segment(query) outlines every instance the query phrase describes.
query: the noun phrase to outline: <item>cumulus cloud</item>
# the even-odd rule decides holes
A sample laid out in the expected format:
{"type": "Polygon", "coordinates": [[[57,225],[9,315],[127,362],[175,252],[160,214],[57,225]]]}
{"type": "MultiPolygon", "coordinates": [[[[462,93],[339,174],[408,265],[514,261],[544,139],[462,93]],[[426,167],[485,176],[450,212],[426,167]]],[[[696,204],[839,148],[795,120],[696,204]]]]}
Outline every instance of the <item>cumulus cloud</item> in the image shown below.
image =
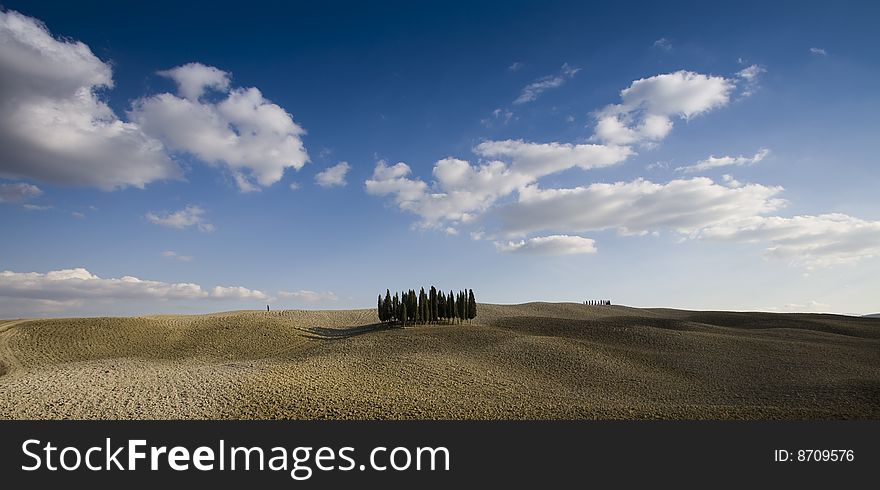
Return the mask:
{"type": "Polygon", "coordinates": [[[763,160],[769,155],[770,149],[762,148],[754,155],[750,157],[741,155],[736,157],[728,156],[717,157],[711,156],[690,166],[676,168],[677,171],[682,171],[686,173],[691,173],[720,167],[733,166],[748,166],[753,165],[763,160]]]}
{"type": "Polygon", "coordinates": [[[87,45],[77,41],[55,38],[40,21],[13,11],[0,11],[0,139],[0,177],[25,178],[62,184],[93,186],[107,190],[129,186],[141,187],[155,180],[180,178],[180,168],[166,155],[162,144],[145,133],[139,124],[120,120],[110,107],[96,95],[99,90],[113,88],[112,68],[93,54],[87,45]]]}
{"type": "Polygon", "coordinates": [[[410,178],[411,171],[408,165],[402,162],[390,167],[383,161],[378,162],[373,175],[366,183],[367,192],[374,195],[393,195],[400,209],[416,214],[422,219],[422,227],[437,227],[443,222],[469,222],[488,209],[499,199],[509,195],[545,176],[573,167],[588,169],[613,165],[626,159],[632,152],[627,147],[592,144],[532,143],[521,140],[484,141],[474,148],[474,153],[489,160],[483,164],[472,164],[465,160],[448,157],[436,162],[432,172],[434,180],[431,186],[419,179],[410,178]]]}
{"type": "Polygon", "coordinates": [[[497,161],[475,166],[466,161],[453,158],[445,158],[435,164],[433,172],[435,179],[434,185],[430,186],[421,180],[408,178],[411,172],[409,166],[402,162],[390,167],[383,161],[378,162],[371,179],[366,181],[365,186],[368,193],[375,195],[393,195],[400,209],[413,213],[421,217],[423,227],[434,227],[444,221],[461,222],[468,222],[474,219],[475,214],[483,212],[500,197],[509,194],[532,180],[529,176],[511,171],[503,162],[497,161]]]}
{"type": "Polygon", "coordinates": [[[734,81],[718,76],[711,76],[682,70],[673,73],[658,75],[633,81],[630,86],[620,92],[621,103],[607,106],[596,113],[596,125],[594,138],[604,142],[619,145],[656,142],[666,137],[673,127],[673,118],[678,117],[687,119],[726,105],[735,86],[734,81]]]}
{"type": "Polygon", "coordinates": [[[716,241],[757,242],[769,242],[766,256],[785,260],[792,264],[813,268],[855,263],[865,259],[880,257],[880,221],[868,221],[838,213],[813,216],[809,215],[787,218],[774,216],[770,217],[754,216],[717,224],[700,231],[699,238],[716,241]]]}
{"type": "Polygon", "coordinates": [[[291,292],[281,291],[277,293],[278,299],[287,299],[304,302],[312,303],[326,301],[337,301],[339,297],[334,293],[329,291],[325,292],[318,292],[307,290],[299,290],[291,292]]]}
{"type": "Polygon", "coordinates": [[[24,183],[10,183],[8,184],[0,184],[0,203],[19,203],[36,197],[42,194],[42,192],[37,186],[24,183]]]}
{"type": "Polygon", "coordinates": [[[93,299],[144,299],[167,300],[218,299],[267,299],[266,295],[258,291],[239,287],[218,287],[206,292],[200,285],[192,283],[170,283],[158,281],[144,280],[130,276],[124,276],[120,278],[102,278],[82,268],[51,271],[44,273],[33,272],[25,273],[6,271],[0,272],[0,297],[66,302],[93,299]]]}
{"type": "Polygon", "coordinates": [[[268,295],[258,290],[254,290],[238,286],[222,287],[224,286],[218,286],[211,289],[209,296],[210,298],[219,299],[249,299],[265,301],[270,299],[268,295]]]}
{"type": "Polygon", "coordinates": [[[185,98],[192,101],[198,101],[206,91],[208,89],[224,92],[228,90],[230,82],[230,78],[229,74],[217,68],[193,62],[173,68],[169,70],[159,71],[158,74],[171,79],[175,81],[178,86],[179,93],[185,98]]]}
{"type": "Polygon", "coordinates": [[[300,169],[310,160],[302,140],[305,131],[286,110],[264,98],[259,89],[253,87],[229,89],[229,74],[218,69],[195,62],[158,73],[174,80],[178,86],[178,95],[164,93],[139,99],[133,105],[128,116],[148,133],[158,138],[170,149],[188,153],[209,164],[226,166],[232,172],[240,189],[245,192],[255,190],[255,185],[268,186],[280,180],[286,168],[300,169]],[[205,100],[208,88],[226,95],[218,101],[205,100]]]}
{"type": "Polygon", "coordinates": [[[165,259],[180,261],[184,262],[188,262],[193,260],[192,256],[185,255],[181,255],[173,251],[165,251],[161,254],[165,259]]]}
{"type": "MultiPolygon", "coordinates": [[[[668,231],[684,239],[769,242],[768,255],[788,259],[791,263],[813,267],[853,262],[878,255],[877,223],[841,215],[787,218],[770,215],[783,208],[782,187],[740,182],[727,174],[719,184],[704,176],[658,183],[641,179],[612,183],[597,183],[571,188],[541,188],[539,179],[575,167],[587,170],[609,166],[627,160],[636,144],[654,144],[671,132],[674,118],[691,118],[728,104],[737,86],[745,93],[754,89],[763,68],[753,64],[731,78],[681,71],[637,80],[621,92],[621,103],[609,105],[594,114],[597,122],[593,138],[603,144],[531,143],[520,140],[484,141],[472,150],[481,160],[476,164],[450,157],[435,162],[430,183],[411,175],[411,168],[402,162],[392,165],[379,161],[371,178],[365,183],[368,194],[393,196],[397,207],[420,217],[420,225],[458,233],[461,226],[479,226],[469,235],[476,240],[498,237],[520,241],[495,242],[498,251],[510,253],[595,253],[593,240],[576,235],[593,231],[614,230],[623,235],[642,235],[668,231]]],[[[754,156],[711,156],[690,166],[676,169],[687,173],[722,167],[753,165],[765,159],[770,151],[762,148],[754,156]]],[[[657,162],[648,169],[669,168],[666,162],[657,162]]]]}
{"type": "Polygon", "coordinates": [[[340,187],[346,185],[346,174],[351,168],[349,164],[343,161],[316,174],[315,179],[318,185],[322,187],[340,187]]]}
{"type": "Polygon", "coordinates": [[[146,213],[146,219],[153,224],[176,229],[182,229],[194,227],[204,232],[209,232],[213,231],[215,226],[205,221],[205,210],[199,206],[191,205],[180,210],[163,214],[159,214],[152,212],[146,213]]]}
{"type": "Polygon", "coordinates": [[[707,178],[677,179],[664,184],[638,179],[630,182],[596,183],[587,186],[564,189],[542,189],[536,186],[530,186],[520,191],[518,201],[501,207],[495,211],[501,222],[501,229],[505,234],[514,236],[549,230],[563,230],[576,233],[612,229],[624,235],[643,234],[664,229],[687,235],[694,233],[707,226],[738,218],[746,218],[776,210],[785,203],[777,197],[783,188],[751,184],[736,189],[720,185],[707,178]]]}
{"type": "Polygon", "coordinates": [[[579,68],[573,67],[565,63],[557,74],[542,77],[527,85],[523,88],[520,94],[512,103],[519,105],[530,102],[535,100],[543,93],[548,90],[562,86],[566,80],[570,79],[581,70],[579,68]]]}
{"type": "Polygon", "coordinates": [[[505,243],[501,242],[495,242],[496,249],[505,253],[514,253],[544,255],[561,255],[584,254],[592,254],[597,252],[594,240],[578,236],[560,235],[551,235],[530,238],[526,240],[521,240],[517,242],[511,241],[505,243]]]}

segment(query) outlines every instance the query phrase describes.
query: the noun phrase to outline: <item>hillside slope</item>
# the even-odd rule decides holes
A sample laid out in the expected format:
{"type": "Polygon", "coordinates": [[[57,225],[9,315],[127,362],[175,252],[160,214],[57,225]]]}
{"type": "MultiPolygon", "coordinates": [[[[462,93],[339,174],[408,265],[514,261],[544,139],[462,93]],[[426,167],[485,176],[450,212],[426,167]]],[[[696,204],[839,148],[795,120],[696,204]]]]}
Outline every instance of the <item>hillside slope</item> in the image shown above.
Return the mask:
{"type": "Polygon", "coordinates": [[[830,315],[700,312],[572,304],[531,303],[520,305],[479,305],[479,315],[472,324],[387,328],[377,324],[374,310],[318,311],[230,312],[207,315],[0,321],[0,418],[542,418],[680,418],[739,419],[880,418],[880,320],[830,315]]]}

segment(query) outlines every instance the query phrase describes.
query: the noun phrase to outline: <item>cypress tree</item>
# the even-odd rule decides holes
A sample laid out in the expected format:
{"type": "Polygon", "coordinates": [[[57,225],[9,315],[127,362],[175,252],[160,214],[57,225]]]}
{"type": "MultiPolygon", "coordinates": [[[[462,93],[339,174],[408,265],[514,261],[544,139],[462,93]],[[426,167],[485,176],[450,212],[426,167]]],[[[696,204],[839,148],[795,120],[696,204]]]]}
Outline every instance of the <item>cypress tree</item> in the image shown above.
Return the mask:
{"type": "Polygon", "coordinates": [[[464,293],[460,290],[457,303],[458,305],[458,316],[461,323],[466,317],[466,299],[465,301],[464,293]]]}
{"type": "Polygon", "coordinates": [[[422,317],[423,323],[428,323],[430,316],[430,311],[428,298],[428,294],[422,288],[421,293],[423,299],[423,303],[422,301],[423,306],[422,317]]]}
{"type": "Polygon", "coordinates": [[[385,298],[383,302],[383,317],[390,320],[392,314],[391,307],[391,301],[390,290],[386,289],[386,294],[385,298]]]}
{"type": "Polygon", "coordinates": [[[429,307],[430,311],[429,318],[432,323],[437,321],[437,292],[435,287],[431,286],[430,290],[429,303],[429,307]]]}
{"type": "Polygon", "coordinates": [[[475,297],[472,289],[469,289],[468,294],[468,319],[474,319],[477,313],[477,309],[475,297]]]}
{"type": "Polygon", "coordinates": [[[456,308],[454,292],[451,289],[448,299],[448,312],[447,316],[454,324],[456,313],[456,308]]]}
{"type": "Polygon", "coordinates": [[[380,321],[380,322],[384,322],[385,321],[384,314],[383,301],[381,293],[380,295],[379,293],[378,298],[377,314],[380,321]]]}
{"type": "Polygon", "coordinates": [[[404,303],[401,303],[401,311],[402,325],[406,326],[407,309],[405,301],[404,303]]]}

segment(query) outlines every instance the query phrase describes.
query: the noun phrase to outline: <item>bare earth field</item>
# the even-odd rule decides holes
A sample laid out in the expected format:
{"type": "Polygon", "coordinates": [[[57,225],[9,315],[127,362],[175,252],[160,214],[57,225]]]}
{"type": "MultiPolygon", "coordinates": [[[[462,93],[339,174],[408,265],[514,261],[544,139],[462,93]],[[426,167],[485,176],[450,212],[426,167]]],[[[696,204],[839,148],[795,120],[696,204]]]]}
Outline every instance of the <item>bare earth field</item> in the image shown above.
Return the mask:
{"type": "Polygon", "coordinates": [[[521,305],[480,305],[478,318],[471,324],[387,328],[377,325],[375,310],[234,312],[205,315],[74,319],[0,320],[0,419],[109,419],[328,418],[505,419],[605,418],[717,419],[880,419],[880,319],[825,315],[706,312],[567,304],[532,303],[521,305]]]}

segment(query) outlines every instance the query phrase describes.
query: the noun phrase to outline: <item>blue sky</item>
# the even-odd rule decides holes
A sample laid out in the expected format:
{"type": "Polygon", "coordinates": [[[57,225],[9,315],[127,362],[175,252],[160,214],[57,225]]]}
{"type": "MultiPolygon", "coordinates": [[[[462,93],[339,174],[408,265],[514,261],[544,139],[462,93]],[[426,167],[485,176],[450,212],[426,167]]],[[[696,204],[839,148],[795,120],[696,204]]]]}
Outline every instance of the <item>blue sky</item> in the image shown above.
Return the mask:
{"type": "Polygon", "coordinates": [[[569,3],[358,3],[149,5],[116,6],[103,3],[4,2],[0,31],[0,230],[0,317],[197,312],[244,308],[371,308],[378,290],[435,285],[444,289],[472,287],[485,302],[568,301],[599,297],[634,306],[876,313],[880,267],[880,182],[874,142],[879,131],[877,7],[871,4],[775,3],[625,5],[569,3]]]}

